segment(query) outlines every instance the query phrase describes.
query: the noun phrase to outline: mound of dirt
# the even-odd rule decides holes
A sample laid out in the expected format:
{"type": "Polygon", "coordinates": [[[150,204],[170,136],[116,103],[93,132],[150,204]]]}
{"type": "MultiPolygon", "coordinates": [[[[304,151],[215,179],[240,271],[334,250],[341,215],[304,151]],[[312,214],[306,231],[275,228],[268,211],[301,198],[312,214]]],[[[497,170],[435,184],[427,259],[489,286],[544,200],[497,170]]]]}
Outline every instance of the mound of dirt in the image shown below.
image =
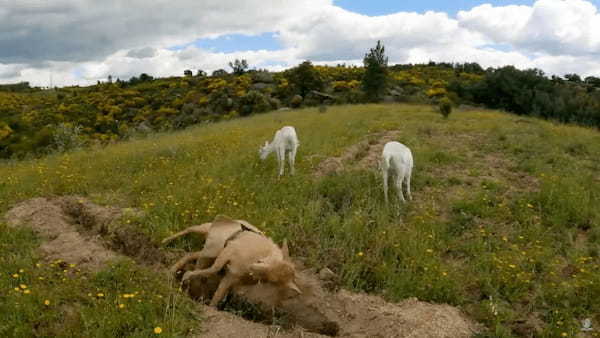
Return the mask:
{"type": "MultiPolygon", "coordinates": [[[[65,211],[67,205],[78,204],[86,205],[91,203],[83,198],[73,197],[62,197],[58,198],[36,198],[25,201],[17,205],[6,213],[5,218],[9,226],[13,227],[28,226],[40,235],[44,241],[40,248],[44,256],[51,261],[60,260],[75,264],[82,268],[95,271],[103,267],[107,261],[119,257],[116,253],[104,247],[101,240],[97,237],[85,235],[79,232],[75,226],[76,220],[65,211]]],[[[121,216],[121,212],[115,208],[102,208],[94,206],[94,213],[89,215],[96,215],[100,222],[109,222],[121,216]]]]}
{"type": "Polygon", "coordinates": [[[296,338],[303,337],[307,338],[328,337],[316,333],[308,332],[300,328],[295,328],[291,330],[285,329],[278,325],[267,325],[247,320],[233,314],[226,312],[217,310],[213,308],[206,306],[204,312],[204,320],[202,326],[202,332],[200,337],[213,338],[236,338],[240,337],[257,338],[271,337],[284,338],[296,338]]]}
{"type": "MultiPolygon", "coordinates": [[[[270,320],[279,322],[286,327],[301,327],[309,331],[319,333],[314,337],[330,336],[357,337],[469,337],[480,330],[479,326],[467,317],[457,308],[444,304],[433,304],[419,301],[415,298],[408,299],[398,304],[390,303],[377,296],[354,293],[344,290],[332,293],[321,288],[322,282],[310,269],[299,272],[296,283],[303,293],[299,296],[277,303],[277,287],[264,283],[234,287],[232,297],[228,300],[229,306],[246,303],[258,305],[253,314],[256,318],[266,322],[270,320]]],[[[189,291],[191,295],[208,300],[218,285],[218,277],[214,277],[210,280],[196,281],[191,284],[189,291]]],[[[220,332],[214,337],[236,337],[233,331],[231,336],[225,336],[220,332]]],[[[257,337],[268,336],[264,328],[257,337]]]]}
{"type": "Polygon", "coordinates": [[[343,310],[341,316],[344,324],[340,336],[347,337],[427,337],[431,338],[446,337],[470,337],[479,331],[479,326],[467,317],[457,308],[444,304],[433,304],[419,301],[415,298],[409,298],[398,304],[389,303],[379,297],[363,294],[357,294],[342,290],[336,294],[335,298],[343,310]]]}
{"type": "Polygon", "coordinates": [[[61,260],[65,262],[76,264],[82,268],[93,271],[101,269],[108,261],[116,258],[122,254],[141,260],[152,262],[163,262],[169,260],[141,234],[135,230],[121,226],[111,228],[111,224],[124,216],[140,216],[141,212],[128,208],[119,208],[94,204],[85,198],[77,196],[66,196],[51,198],[36,198],[28,200],[16,205],[6,213],[5,218],[10,227],[29,226],[44,239],[39,251],[50,261],[61,260]]]}
{"type": "Polygon", "coordinates": [[[388,131],[369,135],[366,139],[346,148],[340,156],[327,158],[318,164],[314,172],[314,176],[318,178],[327,175],[338,173],[344,170],[352,170],[373,169],[377,168],[377,164],[383,150],[384,145],[388,142],[395,140],[399,132],[397,131],[388,131]]]}

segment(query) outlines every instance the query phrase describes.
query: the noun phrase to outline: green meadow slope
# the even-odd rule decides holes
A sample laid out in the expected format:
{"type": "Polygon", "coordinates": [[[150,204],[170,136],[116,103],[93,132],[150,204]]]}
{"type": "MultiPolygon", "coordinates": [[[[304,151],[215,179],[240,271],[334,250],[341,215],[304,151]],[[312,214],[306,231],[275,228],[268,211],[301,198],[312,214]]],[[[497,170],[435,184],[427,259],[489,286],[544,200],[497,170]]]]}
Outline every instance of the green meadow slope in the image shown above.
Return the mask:
{"type": "MultiPolygon", "coordinates": [[[[15,203],[37,196],[83,195],[100,204],[138,208],[146,212],[142,217],[122,219],[122,228],[136,228],[142,241],[158,244],[163,237],[190,225],[210,221],[217,213],[245,219],[263,229],[279,242],[287,237],[292,255],[303,259],[309,267],[328,267],[340,276],[342,287],[380,294],[392,302],[414,296],[421,300],[454,304],[488,328],[490,336],[577,335],[582,318],[590,318],[600,327],[600,133],[596,130],[564,125],[487,110],[456,111],[446,121],[430,106],[404,105],[358,105],[330,107],[324,114],[315,109],[282,111],[189,128],[183,131],[32,160],[0,163],[0,211],[3,215],[15,203]],[[379,136],[391,132],[413,151],[413,202],[385,207],[377,163],[367,168],[355,165],[371,155],[379,136]],[[277,179],[277,164],[273,155],[261,163],[257,149],[283,125],[295,125],[301,143],[296,161],[297,174],[277,179]],[[355,144],[363,144],[344,164],[346,170],[323,176],[314,175],[321,161],[343,154],[355,144]]],[[[93,337],[116,336],[149,336],[159,326],[163,335],[183,336],[202,324],[192,302],[181,296],[165,278],[127,259],[94,274],[69,272],[77,267],[45,264],[35,252],[40,242],[30,230],[10,228],[0,220],[0,317],[9,319],[0,323],[0,333],[11,336],[83,335],[93,337]],[[144,289],[145,293],[136,297],[123,302],[123,295],[144,289]]],[[[191,240],[178,242],[174,247],[188,250],[197,243],[191,240]]]]}

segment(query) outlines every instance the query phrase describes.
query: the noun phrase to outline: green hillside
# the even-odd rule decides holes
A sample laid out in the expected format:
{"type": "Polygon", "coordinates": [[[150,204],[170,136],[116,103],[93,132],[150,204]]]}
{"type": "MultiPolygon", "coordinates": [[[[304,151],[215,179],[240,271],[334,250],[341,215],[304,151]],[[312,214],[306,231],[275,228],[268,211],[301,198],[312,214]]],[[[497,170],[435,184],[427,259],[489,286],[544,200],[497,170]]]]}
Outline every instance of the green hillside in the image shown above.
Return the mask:
{"type": "MultiPolygon", "coordinates": [[[[328,267],[341,277],[342,287],[380,294],[392,302],[414,296],[422,300],[456,305],[487,327],[489,336],[576,336],[582,319],[590,318],[600,326],[600,144],[599,131],[489,110],[456,110],[445,120],[433,107],[424,105],[334,105],[323,113],[314,108],[274,112],[198,126],[171,133],[158,133],[116,144],[51,155],[38,160],[10,161],[0,163],[0,212],[4,213],[15,203],[37,196],[82,195],[102,204],[144,209],[144,217],[123,219],[121,227],[139,230],[140,241],[158,244],[161,239],[189,225],[210,221],[217,213],[245,219],[266,231],[279,243],[287,237],[292,256],[301,257],[312,268],[328,267]],[[384,205],[381,180],[375,164],[365,169],[348,162],[341,173],[318,177],[315,173],[320,162],[364,140],[374,145],[382,134],[391,131],[412,150],[415,163],[412,182],[414,200],[406,205],[384,205]],[[283,125],[294,125],[300,140],[295,176],[278,177],[274,155],[261,163],[257,149],[283,125]]],[[[182,336],[198,325],[193,305],[151,269],[126,260],[97,274],[80,273],[62,280],[61,270],[45,265],[35,268],[41,261],[34,252],[40,241],[29,231],[0,225],[0,317],[10,319],[0,323],[0,332],[8,336],[26,336],[29,331],[39,336],[84,334],[88,336],[148,336],[158,326],[164,335],[182,336]],[[120,309],[118,295],[137,289],[142,282],[147,294],[161,295],[120,309]],[[68,317],[59,327],[53,322],[68,317]],[[32,291],[25,295],[21,283],[32,291]]],[[[353,155],[357,163],[370,154],[368,146],[353,155]]],[[[187,249],[198,244],[189,239],[174,246],[187,249]]]]}

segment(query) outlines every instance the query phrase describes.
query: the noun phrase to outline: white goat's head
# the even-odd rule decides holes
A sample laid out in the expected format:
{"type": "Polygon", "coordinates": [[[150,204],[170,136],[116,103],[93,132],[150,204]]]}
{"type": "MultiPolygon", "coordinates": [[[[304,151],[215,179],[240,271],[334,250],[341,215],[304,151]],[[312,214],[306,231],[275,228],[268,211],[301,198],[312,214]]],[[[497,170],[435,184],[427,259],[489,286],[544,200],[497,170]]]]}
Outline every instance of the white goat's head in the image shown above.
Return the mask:
{"type": "Polygon", "coordinates": [[[259,151],[259,155],[261,160],[265,160],[269,153],[269,142],[267,141],[265,141],[265,145],[260,148],[259,151]]]}

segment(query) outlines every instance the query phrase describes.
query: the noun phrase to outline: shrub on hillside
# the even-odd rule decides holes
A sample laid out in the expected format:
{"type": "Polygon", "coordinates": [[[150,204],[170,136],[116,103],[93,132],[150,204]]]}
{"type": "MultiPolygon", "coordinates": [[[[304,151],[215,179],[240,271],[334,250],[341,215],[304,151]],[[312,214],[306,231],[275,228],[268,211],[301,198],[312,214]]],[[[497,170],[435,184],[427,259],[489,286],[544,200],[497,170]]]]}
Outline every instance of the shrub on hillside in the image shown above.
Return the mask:
{"type": "Polygon", "coordinates": [[[320,74],[315,68],[310,61],[305,61],[298,66],[290,70],[286,71],[286,77],[291,85],[296,89],[294,90],[304,98],[310,91],[314,90],[321,91],[324,87],[325,84],[320,74]]]}
{"type": "Polygon", "coordinates": [[[302,103],[303,99],[301,95],[294,95],[291,100],[290,103],[290,105],[294,108],[295,108],[299,107],[302,103]]]}
{"type": "Polygon", "coordinates": [[[240,115],[245,116],[255,113],[266,112],[272,108],[272,104],[267,96],[259,92],[254,90],[250,90],[247,94],[240,98],[240,115]]]}
{"type": "Polygon", "coordinates": [[[444,118],[448,118],[452,111],[452,105],[451,101],[447,97],[444,97],[439,101],[438,105],[439,111],[442,115],[444,118]]]}
{"type": "Polygon", "coordinates": [[[84,145],[82,134],[82,130],[81,126],[77,125],[73,125],[69,123],[61,123],[56,126],[52,136],[52,148],[58,152],[62,152],[73,149],[78,148],[84,145]]]}

